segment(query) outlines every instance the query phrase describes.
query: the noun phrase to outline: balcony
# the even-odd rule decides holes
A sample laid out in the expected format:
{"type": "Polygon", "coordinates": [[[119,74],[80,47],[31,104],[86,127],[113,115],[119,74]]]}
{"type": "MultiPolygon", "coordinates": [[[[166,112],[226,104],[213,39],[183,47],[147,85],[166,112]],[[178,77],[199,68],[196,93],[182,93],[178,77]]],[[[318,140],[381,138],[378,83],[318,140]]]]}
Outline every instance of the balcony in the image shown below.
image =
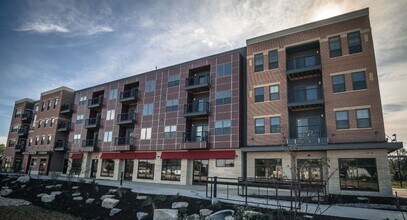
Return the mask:
{"type": "Polygon", "coordinates": [[[210,77],[209,73],[204,75],[189,77],[187,78],[185,84],[185,90],[189,91],[193,93],[200,93],[209,91],[210,85],[210,77]]]}
{"type": "Polygon", "coordinates": [[[67,146],[68,142],[64,140],[57,140],[54,145],[54,151],[59,151],[57,152],[65,151],[67,150],[67,146]]]}
{"type": "Polygon", "coordinates": [[[84,128],[89,129],[98,129],[100,125],[100,117],[93,117],[95,118],[90,118],[85,120],[85,123],[84,128]]]}
{"type": "Polygon", "coordinates": [[[137,101],[138,99],[138,90],[136,89],[129,89],[131,90],[126,90],[120,93],[120,99],[119,101],[123,103],[132,103],[137,101]]]}
{"type": "Polygon", "coordinates": [[[97,141],[99,140],[95,139],[87,139],[82,141],[82,147],[81,151],[87,152],[91,152],[94,151],[97,146],[97,141]]]}
{"type": "Polygon", "coordinates": [[[31,112],[33,111],[27,111],[21,115],[21,118],[22,122],[27,123],[29,123],[31,121],[33,113],[31,112]]]}
{"type": "Polygon", "coordinates": [[[98,96],[100,97],[93,98],[88,100],[88,108],[91,109],[97,109],[102,107],[103,105],[103,96],[98,96]]]}
{"type": "Polygon", "coordinates": [[[15,152],[23,152],[25,149],[26,143],[26,139],[20,139],[18,143],[18,144],[15,145],[15,152]]]}
{"type": "Polygon", "coordinates": [[[297,88],[290,91],[288,101],[288,106],[292,111],[303,110],[316,109],[323,108],[324,101],[322,93],[322,89],[320,85],[310,85],[312,86],[307,86],[297,87],[297,88]]]}
{"type": "Polygon", "coordinates": [[[131,149],[134,145],[134,137],[116,137],[114,143],[114,150],[117,151],[127,151],[131,150],[131,149]]]}
{"type": "Polygon", "coordinates": [[[72,122],[68,121],[62,120],[64,121],[58,121],[57,131],[64,132],[68,132],[70,131],[71,123],[72,122]]]}
{"type": "Polygon", "coordinates": [[[60,110],[60,114],[71,114],[73,111],[73,104],[62,104],[60,110]]]}
{"type": "Polygon", "coordinates": [[[184,149],[206,149],[208,146],[208,133],[207,131],[203,131],[201,132],[187,132],[183,134],[183,145],[184,149]]]}
{"type": "Polygon", "coordinates": [[[18,136],[21,137],[26,137],[28,134],[29,128],[28,126],[24,126],[20,128],[19,127],[17,134],[18,132],[18,136]]]}
{"type": "Polygon", "coordinates": [[[324,144],[328,144],[328,139],[326,136],[326,131],[325,126],[322,125],[325,123],[319,122],[319,124],[316,118],[315,120],[311,120],[316,123],[313,125],[295,126],[292,130],[290,138],[287,141],[289,145],[297,144],[298,145],[305,145],[324,144]]]}
{"type": "Polygon", "coordinates": [[[117,123],[117,125],[134,125],[135,121],[136,122],[135,118],[136,120],[136,114],[135,112],[132,112],[128,113],[124,113],[118,114],[117,123]]]}
{"type": "Polygon", "coordinates": [[[209,102],[205,101],[200,101],[196,102],[185,104],[184,109],[184,117],[201,117],[208,116],[209,114],[209,102]]]}
{"type": "Polygon", "coordinates": [[[312,55],[300,57],[296,57],[295,59],[291,59],[287,60],[287,64],[286,75],[287,75],[289,79],[294,79],[310,77],[322,74],[320,58],[319,54],[314,54],[316,55],[312,55]]]}

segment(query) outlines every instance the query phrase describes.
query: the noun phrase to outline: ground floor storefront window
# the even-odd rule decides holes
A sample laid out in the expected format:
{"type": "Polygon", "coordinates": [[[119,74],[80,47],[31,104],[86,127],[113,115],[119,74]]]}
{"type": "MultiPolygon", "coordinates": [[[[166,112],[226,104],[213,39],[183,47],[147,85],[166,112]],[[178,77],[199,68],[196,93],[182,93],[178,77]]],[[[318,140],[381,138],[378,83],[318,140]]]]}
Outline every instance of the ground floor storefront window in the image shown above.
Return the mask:
{"type": "Polygon", "coordinates": [[[113,177],[114,173],[115,161],[110,159],[106,159],[108,160],[102,160],[102,167],[100,176],[107,177],[113,177]]]}
{"type": "Polygon", "coordinates": [[[137,177],[139,179],[154,179],[154,178],[155,160],[139,160],[138,170],[137,177]]]}
{"type": "Polygon", "coordinates": [[[255,159],[255,177],[258,178],[281,178],[283,174],[282,171],[282,159],[255,159]]]}
{"type": "Polygon", "coordinates": [[[47,160],[46,158],[42,158],[40,159],[39,170],[39,174],[42,175],[46,175],[47,173],[47,160]]]}
{"type": "Polygon", "coordinates": [[[349,159],[347,158],[345,159],[338,159],[339,165],[340,187],[343,190],[354,190],[375,191],[379,191],[377,171],[376,160],[375,158],[353,158],[349,159]]]}
{"type": "Polygon", "coordinates": [[[297,161],[298,179],[305,181],[308,180],[322,180],[322,160],[320,159],[298,159],[297,161]]]}
{"type": "Polygon", "coordinates": [[[82,159],[72,159],[71,167],[70,172],[70,174],[79,175],[81,171],[82,159]]]}
{"type": "Polygon", "coordinates": [[[164,180],[176,181],[180,181],[181,177],[181,160],[177,159],[171,160],[173,159],[164,159],[162,162],[162,172],[161,179],[164,180]]]}

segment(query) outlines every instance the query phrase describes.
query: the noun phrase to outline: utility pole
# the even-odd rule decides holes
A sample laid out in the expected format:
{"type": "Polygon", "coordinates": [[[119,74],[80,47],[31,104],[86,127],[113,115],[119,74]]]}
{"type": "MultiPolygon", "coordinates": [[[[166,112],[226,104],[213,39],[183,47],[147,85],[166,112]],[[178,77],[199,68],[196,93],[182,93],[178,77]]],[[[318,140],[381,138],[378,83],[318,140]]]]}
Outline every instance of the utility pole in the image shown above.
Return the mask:
{"type": "MultiPolygon", "coordinates": [[[[399,150],[397,150],[397,157],[398,163],[398,167],[399,173],[398,171],[399,177],[400,186],[401,188],[403,187],[403,183],[402,183],[403,181],[402,176],[403,176],[402,174],[400,162],[399,150]]],[[[395,134],[391,135],[395,138],[391,141],[393,142],[397,142],[397,135],[395,134]]]]}

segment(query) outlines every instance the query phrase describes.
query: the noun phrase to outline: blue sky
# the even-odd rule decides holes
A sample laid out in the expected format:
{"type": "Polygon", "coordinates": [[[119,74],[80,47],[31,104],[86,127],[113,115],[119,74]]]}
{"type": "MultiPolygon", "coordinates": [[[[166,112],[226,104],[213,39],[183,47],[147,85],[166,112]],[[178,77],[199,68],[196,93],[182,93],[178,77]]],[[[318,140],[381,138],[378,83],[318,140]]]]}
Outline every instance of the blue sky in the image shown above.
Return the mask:
{"type": "Polygon", "coordinates": [[[407,1],[398,0],[392,1],[379,0],[375,1],[351,0],[334,1],[320,0],[298,1],[294,0],[236,1],[229,0],[215,1],[198,0],[158,1],[63,1],[41,1],[5,0],[0,3],[0,143],[5,143],[9,128],[14,101],[26,97],[38,100],[41,92],[62,86],[78,89],[152,70],[228,50],[244,46],[246,39],[310,22],[363,8],[369,7],[375,47],[375,52],[379,75],[386,130],[387,134],[397,133],[399,141],[407,141],[407,103],[404,88],[407,82],[406,64],[407,50],[407,26],[402,22],[407,20],[407,1]]]}

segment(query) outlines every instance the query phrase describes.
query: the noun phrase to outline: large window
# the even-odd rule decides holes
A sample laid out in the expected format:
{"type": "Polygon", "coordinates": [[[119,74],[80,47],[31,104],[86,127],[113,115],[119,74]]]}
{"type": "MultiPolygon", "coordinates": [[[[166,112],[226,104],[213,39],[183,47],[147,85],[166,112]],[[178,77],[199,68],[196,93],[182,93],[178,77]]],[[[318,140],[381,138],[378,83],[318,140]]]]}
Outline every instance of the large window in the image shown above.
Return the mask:
{"type": "Polygon", "coordinates": [[[219,120],[215,122],[215,135],[229,135],[231,132],[231,120],[219,120]]]}
{"type": "Polygon", "coordinates": [[[298,177],[299,179],[304,181],[309,180],[322,180],[322,166],[321,159],[297,159],[297,163],[298,177]]]}
{"type": "Polygon", "coordinates": [[[340,187],[343,190],[352,190],[375,191],[379,191],[377,170],[376,163],[376,158],[351,158],[349,159],[338,159],[339,165],[340,187]]]}
{"type": "Polygon", "coordinates": [[[253,89],[255,90],[255,102],[263,102],[264,100],[264,88],[262,87],[258,88],[253,89]]]}
{"type": "Polygon", "coordinates": [[[270,101],[277,100],[279,100],[279,85],[274,85],[269,87],[269,93],[270,91],[269,97],[270,101]]]}
{"type": "Polygon", "coordinates": [[[52,105],[52,99],[49,99],[48,101],[47,110],[51,110],[50,109],[52,105]]]}
{"type": "Polygon", "coordinates": [[[72,159],[71,167],[70,172],[70,173],[75,175],[79,175],[81,171],[82,159],[72,159]]]}
{"type": "Polygon", "coordinates": [[[256,54],[254,57],[254,71],[256,72],[263,71],[263,54],[256,54]]]}
{"type": "Polygon", "coordinates": [[[278,51],[276,50],[272,50],[274,51],[269,51],[268,55],[269,63],[269,69],[273,69],[278,68],[278,51]]]}
{"type": "Polygon", "coordinates": [[[271,117],[270,120],[270,133],[280,133],[280,117],[271,117]]]}
{"type": "Polygon", "coordinates": [[[348,111],[337,111],[336,113],[335,111],[336,119],[336,128],[339,129],[348,129],[349,127],[348,111]]]}
{"type": "Polygon", "coordinates": [[[80,96],[79,105],[83,105],[86,104],[87,97],[86,96],[82,96],[81,98],[80,96]]]}
{"type": "Polygon", "coordinates": [[[234,167],[234,159],[217,159],[216,162],[216,167],[234,167]]]}
{"type": "Polygon", "coordinates": [[[109,100],[114,99],[118,98],[117,97],[118,91],[118,89],[113,89],[109,91],[109,100]]]}
{"type": "Polygon", "coordinates": [[[341,41],[340,36],[337,36],[329,38],[329,42],[330,56],[332,58],[340,56],[342,56],[342,54],[341,41]]]}
{"type": "Polygon", "coordinates": [[[155,91],[155,80],[148,80],[150,81],[146,81],[146,85],[145,90],[146,94],[147,92],[151,92],[155,91]]]}
{"type": "Polygon", "coordinates": [[[143,107],[143,115],[152,115],[154,110],[154,103],[147,103],[149,104],[144,104],[143,107]]]}
{"type": "Polygon", "coordinates": [[[111,142],[112,140],[112,131],[105,131],[104,133],[104,137],[103,141],[106,142],[111,142]]]}
{"type": "Polygon", "coordinates": [[[255,134],[264,134],[265,132],[265,119],[263,118],[258,118],[256,119],[255,120],[255,134]]]}
{"type": "Polygon", "coordinates": [[[258,178],[282,178],[283,174],[282,169],[282,159],[255,159],[255,177],[258,178]]]}
{"type": "Polygon", "coordinates": [[[53,109],[57,109],[56,108],[58,104],[58,98],[55,98],[54,100],[54,104],[53,109]]]}
{"type": "Polygon", "coordinates": [[[41,111],[42,113],[45,109],[46,102],[44,100],[42,103],[41,111]]]}
{"type": "Polygon", "coordinates": [[[75,144],[79,144],[81,140],[81,134],[75,134],[74,137],[73,143],[75,144]]]}
{"type": "Polygon", "coordinates": [[[84,119],[84,115],[77,115],[76,122],[76,124],[82,124],[84,119]]]}
{"type": "Polygon", "coordinates": [[[108,110],[107,113],[106,120],[114,120],[115,116],[115,109],[111,110],[108,110]]]}
{"type": "Polygon", "coordinates": [[[141,135],[140,139],[143,140],[147,140],[151,139],[151,132],[152,128],[142,128],[141,131],[141,135]]]}
{"type": "Polygon", "coordinates": [[[17,124],[11,126],[11,132],[18,132],[19,128],[19,125],[15,125],[17,124]]]}
{"type": "Polygon", "coordinates": [[[100,176],[107,177],[113,177],[114,173],[115,161],[110,159],[106,160],[102,160],[102,163],[101,172],[100,176]]]}
{"type": "Polygon", "coordinates": [[[346,91],[345,80],[345,76],[343,75],[335,75],[337,76],[332,76],[333,90],[334,93],[342,92],[346,91]]]}
{"type": "Polygon", "coordinates": [[[359,128],[367,128],[371,127],[370,114],[369,109],[359,109],[361,110],[356,110],[357,126],[359,128]]]}
{"type": "Polygon", "coordinates": [[[164,138],[168,139],[172,138],[176,138],[177,134],[177,126],[175,125],[171,126],[165,126],[164,131],[164,138]]]}
{"type": "Polygon", "coordinates": [[[176,181],[180,181],[181,177],[181,160],[177,159],[163,159],[162,162],[162,172],[161,179],[164,180],[176,181]]]}
{"type": "Polygon", "coordinates": [[[155,160],[144,160],[140,159],[139,162],[138,167],[138,171],[137,178],[140,179],[154,179],[154,178],[155,160]]]}
{"type": "Polygon", "coordinates": [[[220,77],[227,76],[231,75],[232,71],[232,66],[231,62],[227,62],[229,63],[219,64],[218,63],[216,71],[217,77],[220,77]]]}
{"type": "Polygon", "coordinates": [[[170,75],[168,79],[168,87],[178,86],[179,84],[180,79],[180,75],[178,74],[174,74],[176,75],[170,75]]]}
{"type": "Polygon", "coordinates": [[[365,72],[358,72],[356,73],[352,73],[352,76],[353,90],[358,90],[365,89],[367,88],[365,76],[365,72]]]}
{"type": "Polygon", "coordinates": [[[22,113],[22,109],[20,108],[19,108],[15,110],[15,114],[14,117],[17,118],[21,117],[22,113]]]}
{"type": "Polygon", "coordinates": [[[177,111],[178,109],[179,102],[178,99],[173,99],[171,100],[167,100],[166,103],[166,112],[170,112],[177,111]]]}
{"type": "Polygon", "coordinates": [[[224,90],[226,91],[222,91],[216,92],[215,97],[216,101],[216,105],[230,104],[231,102],[231,90],[224,90]]]}
{"type": "Polygon", "coordinates": [[[362,52],[362,49],[360,36],[360,32],[352,32],[347,35],[348,38],[349,54],[353,54],[355,53],[362,52]]]}

